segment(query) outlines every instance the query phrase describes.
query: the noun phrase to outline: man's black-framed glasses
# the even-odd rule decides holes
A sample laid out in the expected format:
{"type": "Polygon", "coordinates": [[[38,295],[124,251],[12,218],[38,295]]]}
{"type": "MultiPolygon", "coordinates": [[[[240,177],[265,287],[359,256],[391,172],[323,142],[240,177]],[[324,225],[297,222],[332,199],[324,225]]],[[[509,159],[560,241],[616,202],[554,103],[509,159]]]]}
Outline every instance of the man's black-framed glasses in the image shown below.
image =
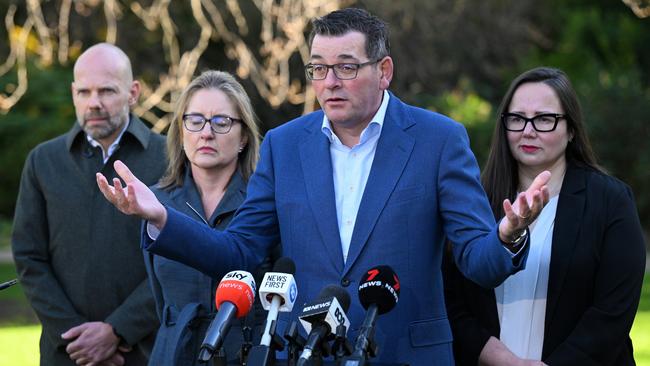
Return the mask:
{"type": "Polygon", "coordinates": [[[524,130],[528,122],[531,123],[534,129],[538,132],[550,132],[555,130],[560,120],[565,119],[565,115],[561,114],[547,113],[537,115],[531,118],[526,117],[516,113],[506,113],[501,115],[501,120],[504,126],[507,131],[519,132],[524,130]]]}
{"type": "Polygon", "coordinates": [[[189,113],[182,116],[184,127],[191,132],[197,132],[202,131],[206,123],[210,123],[211,130],[215,133],[220,134],[225,134],[230,131],[234,122],[241,122],[243,120],[224,115],[217,115],[207,118],[200,114],[196,113],[189,113]]]}
{"type": "Polygon", "coordinates": [[[345,80],[356,79],[359,69],[365,66],[375,64],[382,59],[377,60],[360,63],[340,63],[331,65],[325,64],[318,64],[310,63],[305,66],[306,77],[310,80],[324,80],[327,76],[329,69],[332,69],[336,77],[340,80],[345,80]]]}

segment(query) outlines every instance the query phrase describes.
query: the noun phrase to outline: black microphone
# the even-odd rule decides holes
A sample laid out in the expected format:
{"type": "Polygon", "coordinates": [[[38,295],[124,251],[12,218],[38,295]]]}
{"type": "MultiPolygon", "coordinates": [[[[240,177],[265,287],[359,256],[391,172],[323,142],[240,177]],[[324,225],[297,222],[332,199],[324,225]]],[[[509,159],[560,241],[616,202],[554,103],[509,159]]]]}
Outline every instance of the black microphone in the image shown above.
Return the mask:
{"type": "Polygon", "coordinates": [[[299,317],[300,321],[305,329],[309,334],[305,346],[297,364],[299,366],[306,365],[314,352],[320,351],[323,347],[323,342],[327,341],[333,337],[333,331],[334,333],[339,325],[345,326],[346,332],[349,327],[350,323],[345,313],[348,309],[350,304],[350,298],[347,292],[342,288],[336,285],[329,285],[322,289],[316,301],[305,305],[299,317]]]}
{"type": "Polygon", "coordinates": [[[260,301],[264,309],[268,311],[265,327],[260,344],[252,348],[248,356],[248,366],[260,366],[273,364],[275,357],[275,350],[280,351],[284,349],[284,343],[283,339],[275,334],[278,316],[278,312],[291,312],[295,303],[298,292],[296,282],[293,276],[295,272],[295,264],[293,260],[287,257],[283,257],[278,259],[275,263],[272,271],[266,273],[261,282],[259,291],[260,301]]]}
{"type": "Polygon", "coordinates": [[[18,281],[17,279],[13,279],[13,280],[8,281],[0,284],[0,290],[3,290],[12,286],[18,283],[18,281]]]}
{"type": "Polygon", "coordinates": [[[231,271],[224,276],[217,288],[215,297],[215,301],[218,312],[208,329],[200,349],[199,357],[199,361],[206,362],[210,360],[213,356],[221,347],[234,319],[243,317],[250,311],[253,305],[255,297],[255,282],[252,275],[248,272],[242,271],[231,271]]]}
{"type": "Polygon", "coordinates": [[[373,267],[362,276],[358,290],[359,299],[361,304],[367,311],[366,316],[358,334],[354,350],[351,356],[344,359],[341,365],[348,366],[364,365],[368,357],[376,357],[377,353],[377,347],[373,340],[376,317],[392,310],[398,302],[400,287],[399,279],[391,267],[384,265],[373,267]]]}

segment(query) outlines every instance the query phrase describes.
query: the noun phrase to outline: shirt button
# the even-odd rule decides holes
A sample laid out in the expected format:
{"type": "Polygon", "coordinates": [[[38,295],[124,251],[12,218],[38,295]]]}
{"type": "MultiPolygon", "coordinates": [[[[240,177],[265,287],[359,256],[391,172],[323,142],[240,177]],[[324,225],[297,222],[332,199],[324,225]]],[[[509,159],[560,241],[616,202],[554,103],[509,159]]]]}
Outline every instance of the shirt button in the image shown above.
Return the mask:
{"type": "Polygon", "coordinates": [[[348,287],[350,285],[351,281],[349,279],[345,278],[341,280],[341,285],[344,287],[348,287]]]}

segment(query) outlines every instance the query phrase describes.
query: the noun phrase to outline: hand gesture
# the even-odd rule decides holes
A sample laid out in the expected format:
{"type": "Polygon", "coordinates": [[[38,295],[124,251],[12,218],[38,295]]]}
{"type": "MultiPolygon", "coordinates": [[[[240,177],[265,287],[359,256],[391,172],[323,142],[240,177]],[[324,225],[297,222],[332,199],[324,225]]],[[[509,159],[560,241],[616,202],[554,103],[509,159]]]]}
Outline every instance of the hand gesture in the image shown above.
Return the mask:
{"type": "Polygon", "coordinates": [[[97,183],[100,190],[109,202],[110,202],[123,213],[130,215],[135,215],[149,221],[157,227],[162,228],[166,222],[167,214],[165,208],[157,199],[151,190],[143,183],[137,179],[125,164],[118,160],[114,164],[115,171],[124,181],[127,187],[123,187],[119,178],[113,178],[113,186],[110,185],[104,175],[98,172],[96,175],[97,183]]]}
{"type": "Polygon", "coordinates": [[[546,185],[550,179],[551,173],[546,170],[537,176],[525,192],[520,193],[512,204],[508,199],[504,200],[503,205],[505,216],[499,223],[499,233],[500,239],[504,242],[509,243],[520,233],[536,220],[549,199],[549,192],[546,185]]]}

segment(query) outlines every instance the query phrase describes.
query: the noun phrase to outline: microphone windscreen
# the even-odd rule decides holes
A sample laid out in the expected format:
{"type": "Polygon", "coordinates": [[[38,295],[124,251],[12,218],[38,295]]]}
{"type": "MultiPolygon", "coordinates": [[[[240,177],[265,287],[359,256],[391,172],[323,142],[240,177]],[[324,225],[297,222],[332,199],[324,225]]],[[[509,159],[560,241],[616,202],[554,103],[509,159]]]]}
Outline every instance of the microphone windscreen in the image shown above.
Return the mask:
{"type": "Polygon", "coordinates": [[[323,300],[328,299],[332,297],[335,297],[345,312],[347,312],[349,308],[351,300],[349,294],[343,288],[339,286],[334,284],[330,284],[323,288],[319,293],[318,300],[323,300]]]}
{"type": "Polygon", "coordinates": [[[236,317],[240,318],[248,314],[253,305],[255,297],[255,283],[251,274],[244,271],[232,271],[227,274],[218,285],[215,296],[215,303],[218,310],[224,302],[229,302],[236,306],[237,312],[236,317]]]}
{"type": "Polygon", "coordinates": [[[286,257],[282,257],[275,261],[274,266],[272,272],[284,273],[293,275],[294,273],[295,275],[295,265],[294,261],[290,258],[286,257]]]}
{"type": "Polygon", "coordinates": [[[358,292],[360,302],[366,310],[372,304],[376,304],[378,309],[378,314],[383,314],[393,309],[398,300],[400,288],[399,280],[392,268],[386,265],[381,265],[372,268],[363,275],[360,281],[358,292]]]}

